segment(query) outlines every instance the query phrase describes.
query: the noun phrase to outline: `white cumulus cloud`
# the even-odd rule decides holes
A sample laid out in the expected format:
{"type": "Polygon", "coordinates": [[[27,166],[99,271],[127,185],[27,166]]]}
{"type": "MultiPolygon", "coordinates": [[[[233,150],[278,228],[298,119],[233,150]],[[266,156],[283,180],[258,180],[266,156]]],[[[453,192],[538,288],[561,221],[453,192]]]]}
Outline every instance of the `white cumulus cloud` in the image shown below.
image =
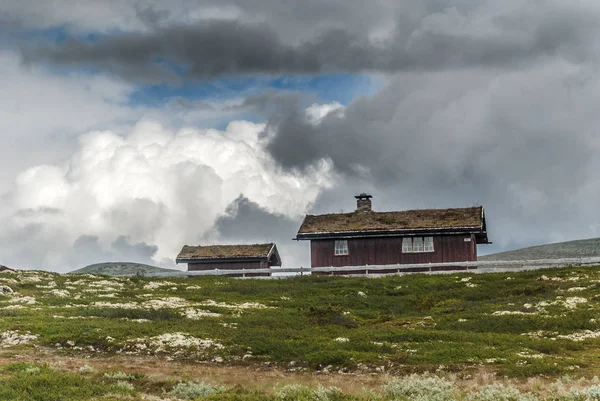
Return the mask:
{"type": "Polygon", "coordinates": [[[261,135],[265,125],[244,121],[232,121],[225,130],[184,128],[174,133],[156,122],[141,121],[125,137],[110,131],[94,131],[81,136],[75,153],[63,164],[33,166],[17,176],[13,189],[2,201],[0,216],[4,229],[0,235],[0,260],[15,267],[38,268],[63,271],[75,268],[78,263],[102,261],[82,258],[81,251],[86,249],[91,259],[109,255],[114,258],[124,255],[135,258],[136,248],[153,262],[165,264],[172,261],[183,244],[196,244],[202,241],[219,240],[211,233],[215,222],[241,194],[270,213],[296,218],[304,214],[323,189],[331,187],[334,173],[330,162],[323,160],[303,172],[283,171],[265,150],[267,138],[261,135]]]}

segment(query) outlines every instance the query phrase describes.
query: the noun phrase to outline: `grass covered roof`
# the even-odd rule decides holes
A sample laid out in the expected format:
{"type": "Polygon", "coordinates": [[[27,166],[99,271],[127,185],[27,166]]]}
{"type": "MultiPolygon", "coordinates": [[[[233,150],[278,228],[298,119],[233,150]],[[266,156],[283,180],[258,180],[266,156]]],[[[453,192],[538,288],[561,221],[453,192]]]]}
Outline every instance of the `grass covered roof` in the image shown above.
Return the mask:
{"type": "Polygon", "coordinates": [[[238,245],[220,245],[198,246],[191,246],[185,245],[176,259],[181,260],[191,260],[195,259],[199,260],[216,259],[234,259],[238,258],[242,259],[249,258],[267,258],[270,254],[274,246],[273,242],[264,244],[238,245]]]}
{"type": "Polygon", "coordinates": [[[441,209],[430,209],[399,211],[380,212],[368,211],[348,213],[313,215],[306,216],[298,232],[298,238],[302,239],[302,235],[334,233],[379,232],[398,231],[465,229],[474,229],[484,230],[485,222],[482,206],[477,207],[441,209]]]}

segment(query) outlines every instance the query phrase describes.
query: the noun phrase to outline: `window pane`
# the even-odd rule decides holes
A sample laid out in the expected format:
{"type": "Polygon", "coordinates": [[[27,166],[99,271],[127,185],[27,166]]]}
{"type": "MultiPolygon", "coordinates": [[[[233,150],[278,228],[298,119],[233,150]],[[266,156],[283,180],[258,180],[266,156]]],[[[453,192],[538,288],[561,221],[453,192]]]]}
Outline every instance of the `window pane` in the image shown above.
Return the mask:
{"type": "Polygon", "coordinates": [[[427,252],[433,252],[434,250],[433,237],[425,237],[424,240],[424,251],[427,252]]]}
{"type": "Polygon", "coordinates": [[[347,255],[348,253],[348,247],[347,240],[336,240],[335,243],[335,255],[347,255]]]}
{"type": "Polygon", "coordinates": [[[402,252],[405,253],[411,253],[412,251],[412,239],[410,238],[403,238],[402,243],[402,252]]]}
{"type": "Polygon", "coordinates": [[[423,237],[415,237],[413,240],[413,251],[416,252],[423,252],[423,237]]]}

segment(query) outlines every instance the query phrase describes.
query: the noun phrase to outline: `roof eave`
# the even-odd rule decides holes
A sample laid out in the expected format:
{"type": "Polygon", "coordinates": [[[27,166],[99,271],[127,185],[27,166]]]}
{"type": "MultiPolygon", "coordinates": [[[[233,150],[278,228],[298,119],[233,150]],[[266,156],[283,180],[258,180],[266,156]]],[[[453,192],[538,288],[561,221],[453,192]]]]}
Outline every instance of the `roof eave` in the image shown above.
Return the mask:
{"type": "MultiPolygon", "coordinates": [[[[482,234],[482,230],[480,226],[473,227],[455,227],[447,228],[409,229],[387,230],[357,231],[322,232],[308,233],[298,233],[295,239],[298,240],[325,239],[336,238],[350,238],[373,237],[407,236],[412,236],[422,234],[469,234],[482,234]]],[[[485,234],[486,238],[487,240],[487,234],[485,234]]]]}
{"type": "Polygon", "coordinates": [[[266,258],[268,262],[271,258],[274,252],[276,259],[276,263],[272,265],[275,266],[282,266],[282,261],[276,246],[273,242],[273,244],[266,258]]]}
{"type": "Polygon", "coordinates": [[[199,264],[212,263],[241,262],[247,262],[267,260],[267,256],[261,256],[259,257],[241,257],[235,258],[237,257],[217,258],[177,258],[176,261],[177,264],[182,263],[195,263],[199,264]]]}

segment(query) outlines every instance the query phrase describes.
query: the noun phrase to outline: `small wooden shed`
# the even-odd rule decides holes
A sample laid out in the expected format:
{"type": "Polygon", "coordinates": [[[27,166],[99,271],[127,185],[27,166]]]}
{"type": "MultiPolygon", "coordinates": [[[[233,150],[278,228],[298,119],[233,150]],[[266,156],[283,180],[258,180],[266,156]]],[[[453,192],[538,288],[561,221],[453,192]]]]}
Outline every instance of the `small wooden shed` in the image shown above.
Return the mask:
{"type": "Polygon", "coordinates": [[[259,276],[270,276],[270,273],[252,273],[251,270],[269,268],[272,266],[281,266],[282,262],[275,243],[265,243],[267,244],[232,245],[184,246],[176,259],[176,263],[188,263],[188,271],[209,270],[219,269],[222,270],[249,270],[249,272],[244,274],[231,276],[244,276],[248,277],[259,276]]]}

